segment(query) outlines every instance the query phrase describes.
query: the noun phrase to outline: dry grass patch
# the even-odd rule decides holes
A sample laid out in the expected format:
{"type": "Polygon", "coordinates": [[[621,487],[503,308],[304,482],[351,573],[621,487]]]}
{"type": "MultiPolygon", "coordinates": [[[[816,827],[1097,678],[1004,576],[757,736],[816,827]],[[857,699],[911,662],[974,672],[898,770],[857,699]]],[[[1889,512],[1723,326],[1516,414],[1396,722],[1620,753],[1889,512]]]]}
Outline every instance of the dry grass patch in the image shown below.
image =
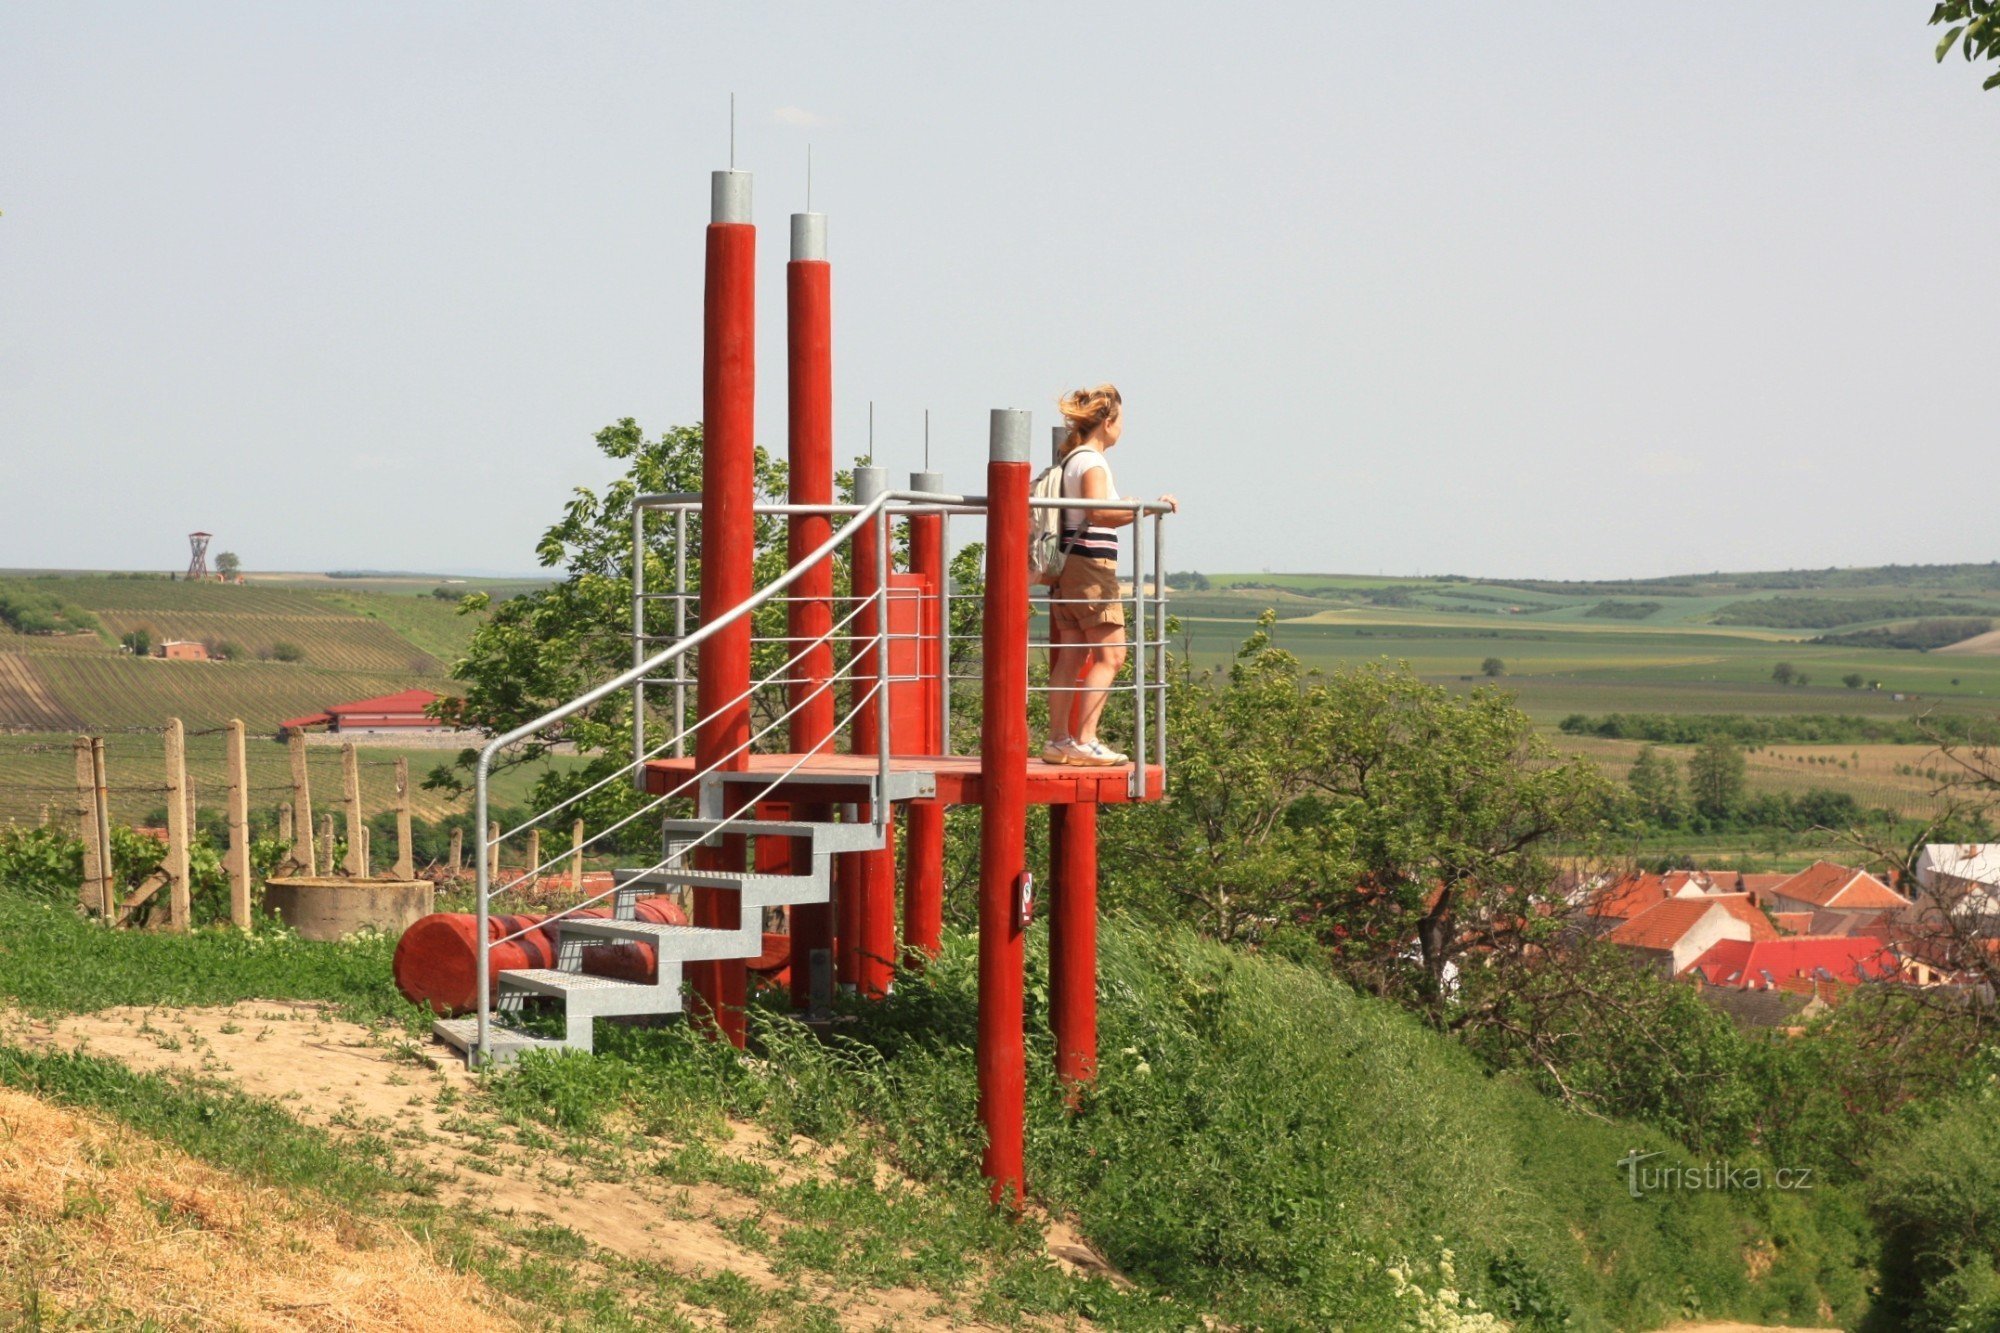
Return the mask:
{"type": "Polygon", "coordinates": [[[0,1089],[0,1265],[30,1326],[108,1327],[133,1325],[270,1330],[448,1330],[465,1333],[517,1327],[491,1310],[491,1298],[476,1280],[448,1272],[409,1236],[311,1197],[245,1184],[171,1148],[13,1090],[0,1089]]]}

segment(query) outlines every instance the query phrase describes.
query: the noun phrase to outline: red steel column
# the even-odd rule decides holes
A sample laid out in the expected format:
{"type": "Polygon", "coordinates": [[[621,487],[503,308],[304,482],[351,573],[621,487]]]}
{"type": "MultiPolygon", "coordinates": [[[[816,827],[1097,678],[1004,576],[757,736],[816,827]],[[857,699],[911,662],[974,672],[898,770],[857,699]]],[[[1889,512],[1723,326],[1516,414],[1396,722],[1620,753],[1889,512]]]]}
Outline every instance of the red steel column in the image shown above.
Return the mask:
{"type": "MultiPolygon", "coordinates": [[[[751,222],[751,174],[732,170],[712,173],[712,220],[707,230],[704,313],[702,529],[700,542],[702,622],[711,625],[753,592],[754,541],[755,229],[751,222]]],[[[697,684],[698,715],[704,720],[695,737],[698,769],[747,767],[751,625],[747,617],[700,645],[697,684]]],[[[746,972],[742,959],[698,964],[690,969],[693,985],[717,1033],[739,1047],[744,1044],[746,972]]],[[[733,929],[740,921],[740,897],[733,893],[697,888],[694,892],[694,924],[733,929]]],[[[710,868],[743,868],[743,839],[736,836],[707,851],[701,859],[710,868]]]]}
{"type": "MultiPolygon", "coordinates": [[[[833,498],[830,266],[826,258],[825,216],[802,212],[791,216],[791,249],[787,272],[789,499],[796,504],[828,504],[833,498]]],[[[834,689],[812,690],[832,678],[833,654],[831,643],[806,648],[807,641],[826,635],[832,626],[833,565],[830,559],[809,570],[794,586],[786,617],[791,653],[806,652],[792,672],[791,705],[798,708],[790,724],[790,749],[795,753],[830,752],[838,704],[834,689]]],[[[792,910],[791,998],[794,1009],[811,1009],[815,954],[828,954],[824,967],[830,977],[834,906],[830,903],[799,905],[792,910]]],[[[793,565],[832,534],[831,516],[799,514],[788,521],[789,564],[793,565]]],[[[800,818],[821,821],[830,817],[830,807],[822,804],[800,807],[800,818]]],[[[808,868],[795,858],[797,872],[808,868]]]]}
{"type": "MultiPolygon", "coordinates": [[[[890,811],[883,848],[854,855],[851,880],[859,894],[857,921],[860,936],[855,942],[855,983],[859,995],[877,997],[887,994],[892,974],[895,948],[894,892],[895,888],[894,810],[890,811]]],[[[890,701],[877,694],[877,655],[885,649],[872,646],[858,653],[852,676],[852,752],[874,756],[879,752],[879,720],[890,701]]],[[[851,549],[850,579],[853,596],[858,600],[873,598],[880,586],[877,565],[881,552],[882,526],[871,519],[857,534],[851,549]]],[[[856,504],[868,505],[888,490],[886,469],[871,465],[854,468],[854,495],[856,504]]],[[[889,629],[877,606],[863,601],[854,622],[857,641],[864,641],[889,629]]]]}
{"type": "MultiPolygon", "coordinates": [[[[918,966],[941,949],[945,807],[939,800],[910,802],[905,812],[906,828],[904,884],[904,950],[907,965],[918,966]]],[[[921,754],[939,755],[944,752],[941,711],[942,692],[949,687],[942,658],[942,616],[947,614],[943,516],[918,514],[909,518],[911,572],[925,581],[920,628],[919,673],[925,680],[921,754]]],[[[943,474],[921,470],[910,475],[912,492],[943,493],[943,474]]]]}
{"type": "Polygon", "coordinates": [[[1024,1118],[1025,1076],[1023,973],[1026,790],[1029,594],[1027,569],[1030,413],[996,408],[990,426],[985,604],[983,610],[983,657],[981,751],[983,802],[980,839],[979,935],[979,1005],[976,1054],[979,1113],[988,1141],[983,1166],[995,1199],[1019,1207],[1024,1194],[1024,1118]]]}
{"type": "Polygon", "coordinates": [[[1081,802],[1051,806],[1051,860],[1054,873],[1050,909],[1050,1004],[1058,1077],[1069,1084],[1092,1081],[1096,1075],[1097,803],[1081,802]]]}

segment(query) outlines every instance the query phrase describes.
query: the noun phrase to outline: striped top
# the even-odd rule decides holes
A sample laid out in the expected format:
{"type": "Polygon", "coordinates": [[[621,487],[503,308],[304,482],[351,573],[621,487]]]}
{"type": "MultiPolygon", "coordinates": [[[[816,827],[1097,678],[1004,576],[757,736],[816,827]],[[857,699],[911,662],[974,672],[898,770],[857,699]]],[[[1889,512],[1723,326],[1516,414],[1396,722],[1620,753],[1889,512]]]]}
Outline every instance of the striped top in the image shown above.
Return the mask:
{"type": "MultiPolygon", "coordinates": [[[[1118,541],[1115,529],[1087,524],[1088,510],[1066,508],[1062,511],[1063,549],[1066,554],[1115,562],[1118,556],[1118,541]]],[[[1101,451],[1087,447],[1077,447],[1064,459],[1063,492],[1065,498],[1082,497],[1082,479],[1093,469],[1104,470],[1108,496],[1116,496],[1115,484],[1107,460],[1101,451]]]]}

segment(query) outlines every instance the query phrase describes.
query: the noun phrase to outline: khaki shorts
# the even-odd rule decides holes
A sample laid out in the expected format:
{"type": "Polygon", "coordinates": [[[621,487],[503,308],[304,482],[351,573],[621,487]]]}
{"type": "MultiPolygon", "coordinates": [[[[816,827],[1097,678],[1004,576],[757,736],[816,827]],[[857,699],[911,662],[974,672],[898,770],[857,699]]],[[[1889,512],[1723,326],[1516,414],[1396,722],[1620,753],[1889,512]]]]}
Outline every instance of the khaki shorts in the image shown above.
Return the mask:
{"type": "Polygon", "coordinates": [[[1051,613],[1053,623],[1060,628],[1083,630],[1104,626],[1124,626],[1126,622],[1119,577],[1115,561],[1072,556],[1067,557],[1052,594],[1051,613]]]}

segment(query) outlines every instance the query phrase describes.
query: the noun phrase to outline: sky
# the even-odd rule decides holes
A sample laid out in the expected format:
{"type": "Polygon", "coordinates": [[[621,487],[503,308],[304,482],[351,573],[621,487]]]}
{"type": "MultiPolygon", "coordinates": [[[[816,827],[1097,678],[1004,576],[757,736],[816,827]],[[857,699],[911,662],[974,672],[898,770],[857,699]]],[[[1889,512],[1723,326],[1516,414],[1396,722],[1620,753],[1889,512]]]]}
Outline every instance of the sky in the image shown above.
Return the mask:
{"type": "Polygon", "coordinates": [[[1174,568],[1573,578],[2000,558],[1991,334],[2000,280],[2000,95],[1957,58],[1935,65],[1928,3],[1839,0],[1627,7],[1525,3],[1433,9],[1375,4],[115,4],[8,0],[0,22],[0,567],[180,568],[197,527],[253,569],[532,570],[535,541],[573,492],[615,476],[592,436],[628,415],[652,431],[699,419],[702,243],[710,170],[728,165],[732,92],[737,166],[757,173],[760,441],[783,450],[786,216],[805,207],[807,148],[834,269],[837,455],[862,453],[874,402],[877,460],[898,475],[921,466],[923,411],[931,411],[933,464],[965,491],[983,485],[988,408],[1030,408],[1042,438],[1063,389],[1109,379],[1125,393],[1126,435],[1112,456],[1123,493],[1182,497],[1167,543],[1174,568]]]}

